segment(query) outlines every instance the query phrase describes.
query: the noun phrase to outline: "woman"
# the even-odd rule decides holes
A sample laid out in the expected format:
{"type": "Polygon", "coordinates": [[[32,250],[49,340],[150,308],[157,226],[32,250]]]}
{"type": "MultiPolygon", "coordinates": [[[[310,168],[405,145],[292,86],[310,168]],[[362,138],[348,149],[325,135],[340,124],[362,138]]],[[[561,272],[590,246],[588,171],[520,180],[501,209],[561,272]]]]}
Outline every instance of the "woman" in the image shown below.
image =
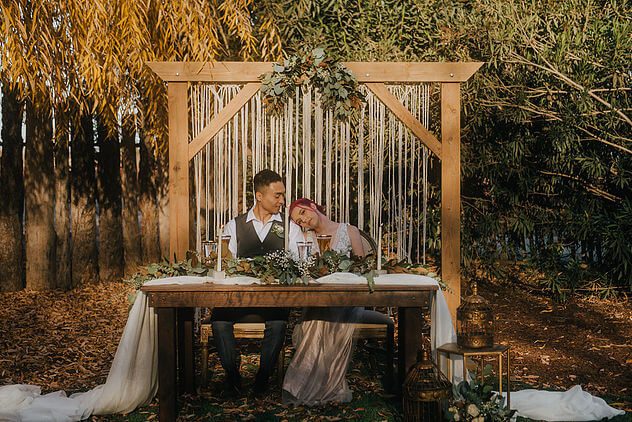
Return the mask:
{"type": "MultiPolygon", "coordinates": [[[[296,348],[294,356],[286,372],[283,385],[283,403],[312,406],[332,402],[349,402],[352,396],[345,379],[346,370],[353,350],[353,333],[356,325],[363,317],[364,309],[360,307],[303,308],[303,321],[294,329],[293,342],[296,348]]],[[[291,219],[304,229],[311,230],[317,235],[331,235],[330,248],[340,253],[363,256],[364,252],[359,230],[350,224],[333,222],[325,215],[323,207],[304,197],[291,204],[289,212],[291,219]]]]}
{"type": "Polygon", "coordinates": [[[331,221],[326,215],[323,207],[306,198],[302,198],[293,202],[290,206],[289,212],[291,220],[300,226],[305,231],[312,231],[317,235],[331,235],[330,247],[332,250],[349,255],[349,252],[357,256],[364,256],[365,252],[363,248],[361,236],[357,227],[344,223],[339,223],[331,221]]]}

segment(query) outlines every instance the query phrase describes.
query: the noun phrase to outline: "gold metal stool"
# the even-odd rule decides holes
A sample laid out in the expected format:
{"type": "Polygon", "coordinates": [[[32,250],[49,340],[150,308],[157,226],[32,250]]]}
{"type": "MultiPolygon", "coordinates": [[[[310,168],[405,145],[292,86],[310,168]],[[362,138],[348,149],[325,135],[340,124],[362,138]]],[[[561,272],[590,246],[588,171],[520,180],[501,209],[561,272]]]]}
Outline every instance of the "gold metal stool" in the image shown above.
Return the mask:
{"type": "MultiPolygon", "coordinates": [[[[441,353],[445,353],[449,359],[451,354],[463,356],[463,380],[467,380],[467,375],[466,360],[468,356],[471,357],[480,356],[481,376],[481,385],[484,384],[483,374],[484,360],[484,356],[497,356],[498,360],[499,393],[502,395],[503,389],[502,390],[503,367],[502,356],[506,351],[506,372],[507,394],[507,409],[510,409],[510,346],[505,344],[494,344],[489,347],[472,349],[458,346],[457,343],[447,343],[437,348],[437,361],[439,369],[441,370],[441,353]]],[[[448,379],[452,382],[452,377],[450,373],[450,365],[448,362],[447,375],[448,379]]]]}

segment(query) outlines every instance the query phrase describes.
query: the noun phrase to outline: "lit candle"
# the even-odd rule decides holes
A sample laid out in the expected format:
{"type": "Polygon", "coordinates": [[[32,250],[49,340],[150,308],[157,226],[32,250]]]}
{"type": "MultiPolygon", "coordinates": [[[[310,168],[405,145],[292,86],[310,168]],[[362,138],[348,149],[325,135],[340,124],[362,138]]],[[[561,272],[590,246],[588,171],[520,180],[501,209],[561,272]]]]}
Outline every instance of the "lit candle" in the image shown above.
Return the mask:
{"type": "Polygon", "coordinates": [[[382,224],[380,224],[379,231],[378,239],[377,254],[377,270],[381,272],[382,262],[382,224]]]}
{"type": "Polygon", "coordinates": [[[217,262],[217,272],[221,272],[221,259],[222,249],[222,245],[223,225],[219,230],[218,241],[217,262]]]}
{"type": "Polygon", "coordinates": [[[284,248],[286,252],[289,248],[289,208],[286,203],[285,209],[284,234],[284,248]]]}

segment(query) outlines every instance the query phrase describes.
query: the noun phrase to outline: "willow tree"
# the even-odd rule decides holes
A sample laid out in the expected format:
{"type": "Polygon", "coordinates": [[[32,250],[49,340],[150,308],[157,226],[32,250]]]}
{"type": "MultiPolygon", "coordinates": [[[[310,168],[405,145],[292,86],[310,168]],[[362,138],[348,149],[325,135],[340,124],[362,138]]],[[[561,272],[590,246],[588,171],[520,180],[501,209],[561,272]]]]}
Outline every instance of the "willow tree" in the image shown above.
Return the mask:
{"type": "MultiPolygon", "coordinates": [[[[144,190],[138,196],[163,207],[166,193],[159,188],[166,185],[165,161],[166,143],[166,90],[164,84],[144,67],[147,60],[213,61],[220,59],[268,59],[280,53],[280,41],[273,10],[259,11],[252,0],[218,1],[186,1],[122,0],[94,1],[88,9],[82,1],[17,0],[0,2],[0,60],[7,83],[16,85],[17,101],[30,100],[32,104],[54,110],[56,123],[67,121],[71,134],[70,150],[72,167],[65,169],[64,154],[68,152],[63,143],[65,127],[53,128],[55,138],[60,140],[54,149],[58,164],[53,171],[62,179],[71,173],[70,193],[64,190],[68,183],[61,180],[52,187],[50,177],[38,178],[35,167],[24,169],[33,173],[26,187],[27,195],[44,190],[51,199],[58,188],[55,222],[69,217],[62,200],[70,195],[73,199],[72,246],[72,279],[77,283],[97,277],[94,260],[83,255],[93,256],[96,242],[96,193],[95,188],[78,182],[94,183],[94,145],[89,141],[93,116],[116,115],[107,120],[109,134],[120,133],[119,120],[133,121],[128,127],[142,127],[145,144],[142,183],[144,190]]],[[[121,229],[117,221],[122,213],[128,216],[128,223],[122,225],[131,230],[136,205],[123,184],[124,210],[106,206],[109,223],[100,228],[104,239],[115,239],[121,229]]],[[[106,135],[104,130],[100,138],[103,148],[97,159],[109,173],[101,172],[102,184],[117,164],[111,154],[117,154],[118,147],[108,148],[106,142],[120,143],[119,136],[106,135]]],[[[167,244],[158,233],[169,233],[164,224],[158,231],[160,215],[157,205],[151,205],[142,219],[154,245],[167,244]]],[[[42,252],[58,249],[56,254],[67,262],[68,239],[63,234],[64,224],[56,224],[57,246],[53,235],[45,238],[42,252]]],[[[36,143],[43,137],[33,139],[30,157],[36,162],[53,161],[51,154],[52,135],[45,146],[36,143]]],[[[43,272],[51,272],[50,266],[38,266],[40,273],[32,273],[39,287],[50,287],[53,279],[43,272]]],[[[9,261],[19,259],[17,252],[0,256],[0,265],[4,268],[22,265],[9,261]]],[[[7,106],[2,113],[18,121],[19,108],[7,106]]],[[[129,171],[134,155],[129,149],[123,156],[123,167],[129,171]]],[[[119,194],[104,190],[101,199],[104,204],[119,194]]],[[[7,152],[11,150],[10,134],[5,130],[3,137],[7,152]]],[[[0,183],[8,189],[9,172],[3,172],[0,183]]],[[[52,213],[46,212],[47,222],[40,223],[53,227],[52,213]]],[[[10,194],[17,199],[20,182],[10,194]]],[[[8,285],[1,288],[17,289],[22,283],[8,285]]],[[[134,174],[126,170],[124,181],[128,181],[134,174]]],[[[27,226],[27,239],[37,239],[31,232],[27,226]]],[[[38,203],[34,206],[51,208],[50,203],[38,203]]],[[[15,234],[10,241],[21,244],[15,234]]],[[[129,233],[122,238],[133,239],[135,235],[129,233]]],[[[35,257],[36,247],[28,255],[35,257]]]]}

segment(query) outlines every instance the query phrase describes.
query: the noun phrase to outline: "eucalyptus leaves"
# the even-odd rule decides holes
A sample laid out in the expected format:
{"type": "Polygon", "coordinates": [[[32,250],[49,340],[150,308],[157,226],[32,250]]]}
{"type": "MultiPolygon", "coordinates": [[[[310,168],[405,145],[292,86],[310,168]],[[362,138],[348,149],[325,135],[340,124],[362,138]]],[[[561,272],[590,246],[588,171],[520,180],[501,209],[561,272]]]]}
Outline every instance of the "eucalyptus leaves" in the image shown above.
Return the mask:
{"type": "MultiPolygon", "coordinates": [[[[366,277],[370,292],[374,291],[374,282],[376,259],[374,255],[363,257],[349,256],[329,250],[318,256],[310,256],[306,259],[296,259],[292,253],[281,250],[266,255],[250,258],[224,259],[222,265],[228,275],[245,275],[259,278],[264,284],[273,284],[288,285],[307,284],[308,280],[316,279],[337,272],[349,272],[366,277]]],[[[149,280],[160,278],[190,275],[203,277],[211,274],[216,264],[213,260],[201,264],[196,252],[190,250],[187,254],[187,261],[170,262],[166,261],[155,263],[142,267],[139,271],[125,281],[130,286],[120,293],[134,291],[128,294],[128,302],[133,303],[137,291],[149,280]]],[[[413,264],[391,260],[384,263],[382,268],[387,269],[389,273],[404,273],[425,275],[436,279],[444,290],[448,287],[425,264],[413,264]]]]}
{"type": "Polygon", "coordinates": [[[288,103],[296,94],[296,88],[301,86],[315,88],[319,93],[324,111],[332,110],[334,118],[341,120],[346,120],[358,110],[364,101],[364,96],[358,88],[358,83],[355,75],[338,62],[326,56],[323,49],[318,48],[305,55],[296,54],[284,60],[282,64],[274,63],[273,72],[262,74],[260,78],[262,82],[261,91],[267,111],[273,114],[280,114],[288,103]]]}
{"type": "Polygon", "coordinates": [[[370,290],[373,291],[374,286],[372,270],[375,266],[374,257],[351,257],[329,250],[318,256],[310,256],[305,259],[296,259],[292,253],[281,250],[259,257],[228,260],[225,265],[227,275],[244,275],[258,277],[264,284],[271,284],[278,283],[283,285],[306,284],[309,280],[318,278],[336,272],[349,272],[365,276],[370,290]]]}
{"type": "Polygon", "coordinates": [[[481,385],[474,381],[468,382],[463,380],[457,387],[458,397],[452,401],[451,405],[448,410],[448,418],[450,421],[465,422],[502,422],[511,420],[517,410],[510,410],[505,407],[505,398],[493,392],[491,385],[481,385]]]}

